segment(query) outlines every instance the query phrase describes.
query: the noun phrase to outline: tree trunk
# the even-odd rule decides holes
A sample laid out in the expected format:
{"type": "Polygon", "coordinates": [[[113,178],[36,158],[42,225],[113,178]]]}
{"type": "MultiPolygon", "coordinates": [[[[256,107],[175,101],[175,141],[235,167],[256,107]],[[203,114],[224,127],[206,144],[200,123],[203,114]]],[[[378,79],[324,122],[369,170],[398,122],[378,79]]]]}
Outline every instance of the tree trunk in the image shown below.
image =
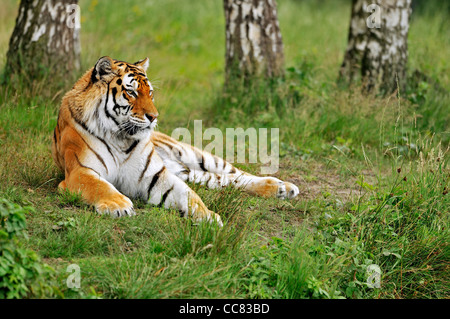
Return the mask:
{"type": "Polygon", "coordinates": [[[350,84],[354,81],[357,76],[361,76],[363,87],[367,92],[378,91],[387,94],[394,92],[398,87],[403,92],[406,84],[406,71],[408,54],[407,45],[407,40],[411,10],[411,0],[353,0],[352,11],[347,50],[340,71],[340,78],[350,84]]]}
{"type": "Polygon", "coordinates": [[[8,75],[23,73],[29,78],[34,79],[46,74],[65,76],[65,72],[80,68],[79,13],[78,0],[21,0],[15,27],[10,39],[6,69],[8,75]]]}
{"type": "Polygon", "coordinates": [[[257,76],[262,76],[270,78],[283,75],[283,67],[284,59],[282,39],[277,16],[277,12],[275,0],[224,0],[224,7],[226,22],[226,77],[227,81],[232,75],[241,78],[249,78],[257,76]]]}

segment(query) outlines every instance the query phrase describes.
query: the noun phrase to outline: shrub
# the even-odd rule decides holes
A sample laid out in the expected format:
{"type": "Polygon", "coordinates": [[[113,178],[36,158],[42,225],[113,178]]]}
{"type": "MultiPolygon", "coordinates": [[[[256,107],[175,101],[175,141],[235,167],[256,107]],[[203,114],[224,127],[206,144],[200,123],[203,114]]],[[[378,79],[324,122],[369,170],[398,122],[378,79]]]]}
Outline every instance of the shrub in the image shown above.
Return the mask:
{"type": "Polygon", "coordinates": [[[34,251],[24,248],[20,239],[27,239],[25,214],[34,209],[31,207],[22,207],[2,198],[0,200],[0,299],[8,298],[39,297],[51,296],[53,293],[53,288],[47,282],[48,277],[52,275],[54,271],[47,265],[41,262],[40,258],[34,251]]]}

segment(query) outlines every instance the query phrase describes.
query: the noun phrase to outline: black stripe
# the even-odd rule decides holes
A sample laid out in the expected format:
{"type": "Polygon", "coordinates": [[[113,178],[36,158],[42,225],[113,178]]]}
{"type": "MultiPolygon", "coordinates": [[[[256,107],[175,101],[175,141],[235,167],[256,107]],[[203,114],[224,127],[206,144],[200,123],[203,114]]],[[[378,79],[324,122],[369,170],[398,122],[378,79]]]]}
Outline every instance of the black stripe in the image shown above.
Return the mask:
{"type": "Polygon", "coordinates": [[[92,135],[101,141],[106,147],[108,151],[114,160],[116,163],[117,161],[111,150],[110,146],[106,143],[106,141],[99,137],[95,135],[92,135]]]}
{"type": "MultiPolygon", "coordinates": [[[[184,149],[179,145],[173,145],[169,142],[163,141],[165,140],[154,139],[155,144],[162,144],[168,147],[171,152],[180,160],[183,154],[182,150],[184,149]],[[175,154],[175,150],[179,152],[175,154]]],[[[161,147],[161,145],[157,145],[160,147],[161,147]]]]}
{"type": "Polygon", "coordinates": [[[145,172],[146,172],[151,161],[152,156],[154,152],[154,148],[152,148],[152,150],[147,158],[147,161],[143,171],[142,172],[139,179],[139,182],[141,182],[144,176],[145,172]]]}
{"type": "Polygon", "coordinates": [[[102,164],[105,168],[107,173],[108,173],[108,169],[106,165],[106,164],[101,156],[86,142],[80,134],[80,137],[89,149],[91,151],[92,151],[97,158],[102,164]]]}
{"type": "MultiPolygon", "coordinates": [[[[115,120],[116,119],[112,117],[107,108],[108,101],[109,97],[109,84],[108,82],[107,88],[106,99],[104,108],[106,116],[114,121],[114,122],[118,127],[119,125],[119,123],[115,120]]],[[[114,99],[114,96],[113,97],[114,99]]]]}
{"type": "Polygon", "coordinates": [[[116,101],[116,97],[115,97],[118,91],[116,87],[113,87],[111,90],[113,102],[114,103],[113,110],[116,114],[117,117],[119,115],[119,111],[117,110],[119,107],[116,101]]]}
{"type": "Polygon", "coordinates": [[[57,145],[56,130],[56,128],[55,128],[53,136],[54,140],[55,146],[57,145]]]}
{"type": "Polygon", "coordinates": [[[100,107],[99,107],[101,103],[101,100],[100,100],[95,109],[94,113],[94,117],[98,119],[99,117],[99,111],[100,107]]]}
{"type": "Polygon", "coordinates": [[[190,171],[189,169],[185,168],[183,170],[178,173],[181,174],[185,174],[189,175],[190,171]]]}
{"type": "Polygon", "coordinates": [[[208,187],[208,184],[212,177],[212,173],[209,173],[209,177],[205,184],[206,187],[208,187]]]}
{"type": "MultiPolygon", "coordinates": [[[[111,89],[111,90],[113,102],[114,103],[113,110],[115,112],[116,116],[119,116],[120,114],[120,110],[122,109],[126,109],[125,113],[127,113],[129,108],[130,108],[130,105],[121,105],[117,103],[116,98],[118,91],[116,87],[115,87],[111,89]]],[[[125,93],[123,94],[128,102],[129,102],[129,98],[125,96],[127,95],[125,93]]],[[[118,126],[117,122],[116,123],[118,126]]]]}
{"type": "Polygon", "coordinates": [[[116,162],[117,162],[116,159],[113,154],[110,147],[106,142],[105,140],[97,136],[91,132],[84,122],[83,122],[79,120],[75,117],[71,108],[69,108],[70,111],[73,119],[74,119],[77,124],[78,124],[91,135],[93,136],[102,142],[106,147],[111,156],[114,160],[116,162]]]}
{"type": "Polygon", "coordinates": [[[207,170],[204,165],[205,159],[203,154],[202,153],[201,159],[199,163],[200,168],[204,171],[208,171],[207,170]]]}
{"type": "Polygon", "coordinates": [[[159,205],[160,206],[164,207],[165,202],[168,196],[173,189],[173,186],[165,192],[162,197],[161,201],[159,205]]]}
{"type": "Polygon", "coordinates": [[[97,77],[96,76],[97,74],[96,67],[94,67],[91,75],[91,82],[94,83],[98,81],[97,77]]]}
{"type": "Polygon", "coordinates": [[[79,159],[77,155],[74,153],[75,158],[77,161],[80,167],[81,166],[83,168],[92,170],[93,171],[98,175],[101,176],[97,171],[89,167],[82,164],[79,159]]]}
{"type": "Polygon", "coordinates": [[[73,112],[73,110],[69,107],[70,112],[72,116],[76,122],[78,124],[84,129],[89,132],[89,133],[93,135],[91,131],[89,129],[86,124],[77,118],[73,112]]]}
{"type": "Polygon", "coordinates": [[[93,81],[89,81],[87,85],[82,91],[83,92],[85,92],[93,85],[93,81]]]}
{"type": "Polygon", "coordinates": [[[140,140],[135,140],[131,146],[124,152],[127,154],[129,154],[133,149],[134,151],[134,148],[138,145],[139,141],[140,140]]]}
{"type": "Polygon", "coordinates": [[[152,189],[158,181],[161,174],[166,168],[164,165],[159,172],[158,172],[153,176],[151,181],[149,185],[147,193],[148,193],[148,199],[150,199],[150,194],[152,189]]]}
{"type": "Polygon", "coordinates": [[[169,147],[170,151],[171,150],[176,146],[173,145],[168,142],[158,139],[157,140],[155,137],[154,142],[158,143],[163,144],[169,147]]]}

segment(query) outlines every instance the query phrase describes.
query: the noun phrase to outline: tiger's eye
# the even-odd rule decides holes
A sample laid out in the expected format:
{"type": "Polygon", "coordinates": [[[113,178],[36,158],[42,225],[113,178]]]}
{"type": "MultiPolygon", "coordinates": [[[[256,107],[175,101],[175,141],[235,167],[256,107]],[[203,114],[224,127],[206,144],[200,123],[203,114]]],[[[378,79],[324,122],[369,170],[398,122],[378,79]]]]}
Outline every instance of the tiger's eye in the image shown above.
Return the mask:
{"type": "Polygon", "coordinates": [[[127,93],[132,96],[132,97],[137,98],[137,96],[135,92],[131,90],[127,90],[127,93]]]}

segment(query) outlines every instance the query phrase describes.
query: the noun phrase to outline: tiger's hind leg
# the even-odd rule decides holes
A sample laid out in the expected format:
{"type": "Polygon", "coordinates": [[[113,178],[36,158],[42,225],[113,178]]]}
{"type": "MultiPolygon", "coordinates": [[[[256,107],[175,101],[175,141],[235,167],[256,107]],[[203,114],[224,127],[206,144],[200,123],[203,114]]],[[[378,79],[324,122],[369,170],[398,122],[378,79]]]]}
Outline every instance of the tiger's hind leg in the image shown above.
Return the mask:
{"type": "Polygon", "coordinates": [[[207,221],[211,223],[216,221],[219,226],[223,226],[220,216],[212,211],[209,210],[197,194],[183,181],[178,177],[170,172],[166,167],[162,166],[162,168],[155,174],[148,178],[148,182],[149,184],[147,188],[148,194],[148,202],[155,205],[162,206],[166,208],[173,208],[180,211],[182,217],[191,217],[195,222],[207,221]]]}
{"type": "Polygon", "coordinates": [[[273,177],[265,177],[255,176],[238,169],[228,162],[221,158],[187,144],[178,141],[160,132],[154,132],[152,135],[152,140],[158,154],[163,160],[166,167],[174,174],[184,181],[203,184],[211,188],[224,187],[230,185],[240,188],[252,194],[267,197],[276,197],[290,199],[296,197],[299,193],[298,187],[291,183],[282,181],[273,177]]]}
{"type": "Polygon", "coordinates": [[[296,197],[299,193],[298,187],[291,183],[282,181],[273,177],[259,177],[240,171],[236,171],[236,173],[222,174],[215,173],[204,171],[192,170],[180,172],[178,175],[183,181],[201,184],[209,188],[222,188],[230,185],[234,187],[242,189],[250,194],[265,197],[277,197],[281,199],[290,199],[296,197]]]}

